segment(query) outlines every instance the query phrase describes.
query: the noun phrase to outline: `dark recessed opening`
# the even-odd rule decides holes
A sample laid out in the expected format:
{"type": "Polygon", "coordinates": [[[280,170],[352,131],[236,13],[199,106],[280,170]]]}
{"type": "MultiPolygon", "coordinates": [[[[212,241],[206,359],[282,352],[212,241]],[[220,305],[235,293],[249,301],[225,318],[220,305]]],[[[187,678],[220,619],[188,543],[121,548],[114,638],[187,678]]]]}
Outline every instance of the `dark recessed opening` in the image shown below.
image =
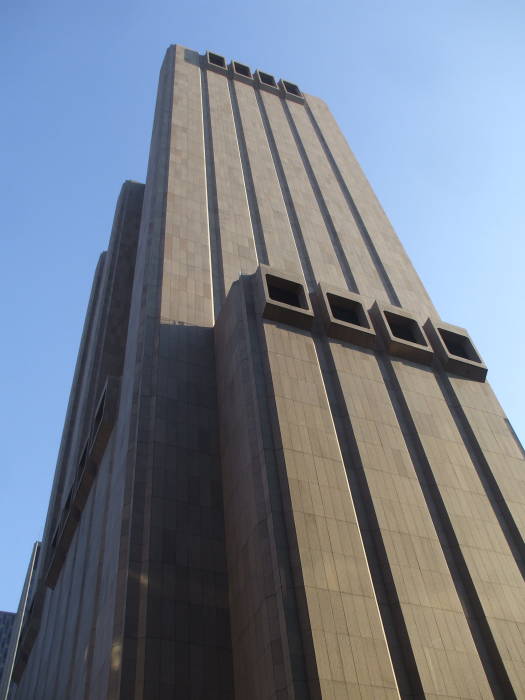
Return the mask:
{"type": "Polygon", "coordinates": [[[468,337],[443,329],[438,329],[439,332],[447,349],[450,354],[465,359],[479,363],[480,359],[476,353],[468,337]]]}
{"type": "Polygon", "coordinates": [[[234,61],[233,63],[235,72],[246,77],[250,78],[252,77],[250,68],[247,66],[243,64],[234,61]]]}
{"type": "Polygon", "coordinates": [[[275,79],[272,75],[259,71],[259,75],[261,82],[265,84],[273,87],[277,87],[275,79]]]}
{"type": "Polygon", "coordinates": [[[64,509],[65,511],[69,510],[71,503],[72,495],[72,491],[71,489],[67,497],[64,505],[64,509]]]}
{"type": "Polygon", "coordinates": [[[300,307],[300,303],[298,294],[291,290],[282,289],[269,284],[269,294],[272,299],[293,306],[300,307]]]}
{"type": "Polygon", "coordinates": [[[224,57],[214,53],[210,52],[208,52],[208,59],[210,63],[217,66],[222,68],[226,68],[226,61],[224,57]]]}
{"type": "Polygon", "coordinates": [[[297,85],[291,83],[283,80],[283,84],[285,88],[286,92],[300,97],[302,96],[300,91],[297,85]]]}
{"type": "Polygon", "coordinates": [[[422,345],[427,345],[416,321],[415,320],[399,316],[395,314],[385,311],[385,315],[391,331],[393,335],[397,338],[422,345]]]}
{"type": "Polygon", "coordinates": [[[51,547],[56,547],[60,530],[60,522],[55,529],[51,542],[51,547]]]}
{"type": "Polygon", "coordinates": [[[103,416],[106,394],[105,390],[99,403],[95,416],[94,421],[94,432],[96,432],[99,426],[103,416]]]}
{"type": "Polygon", "coordinates": [[[344,322],[363,327],[369,328],[362,306],[359,302],[329,293],[326,294],[332,315],[337,319],[344,322]]]}
{"type": "Polygon", "coordinates": [[[276,277],[272,275],[266,275],[266,279],[269,297],[275,301],[299,308],[308,309],[306,302],[302,285],[294,282],[276,277]]]}

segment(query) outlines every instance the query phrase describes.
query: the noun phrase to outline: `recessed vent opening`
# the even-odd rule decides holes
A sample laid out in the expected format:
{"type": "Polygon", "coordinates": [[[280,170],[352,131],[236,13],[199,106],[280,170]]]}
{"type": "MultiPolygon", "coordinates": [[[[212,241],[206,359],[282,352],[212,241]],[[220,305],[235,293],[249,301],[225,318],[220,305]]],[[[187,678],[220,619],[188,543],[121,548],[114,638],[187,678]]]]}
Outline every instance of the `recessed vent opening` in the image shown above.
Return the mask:
{"type": "Polygon", "coordinates": [[[245,77],[250,78],[252,77],[251,71],[249,67],[243,64],[234,61],[233,64],[235,72],[245,77]]]}
{"type": "Polygon", "coordinates": [[[282,82],[283,86],[284,85],[286,92],[287,92],[296,96],[301,97],[302,97],[302,95],[297,85],[294,84],[284,80],[282,82]]]}
{"type": "Polygon", "coordinates": [[[270,275],[266,275],[266,279],[269,297],[274,301],[280,302],[295,307],[304,309],[308,308],[301,283],[297,283],[270,275]]]}
{"type": "Polygon", "coordinates": [[[458,357],[479,363],[481,361],[474,349],[469,338],[445,329],[438,329],[442,339],[447,349],[450,354],[458,357]]]}
{"type": "Polygon", "coordinates": [[[407,318],[385,311],[385,316],[389,325],[392,335],[400,339],[425,346],[427,345],[416,321],[412,319],[407,318]]]}
{"type": "Polygon", "coordinates": [[[365,328],[369,328],[369,325],[362,307],[359,302],[341,297],[327,292],[327,297],[332,315],[337,319],[341,321],[365,328]]]}
{"type": "Polygon", "coordinates": [[[214,53],[210,52],[208,52],[208,59],[210,63],[217,66],[222,68],[226,68],[226,61],[224,57],[214,53]]]}
{"type": "Polygon", "coordinates": [[[272,75],[259,71],[259,77],[262,83],[263,83],[272,87],[277,87],[275,79],[272,75]]]}

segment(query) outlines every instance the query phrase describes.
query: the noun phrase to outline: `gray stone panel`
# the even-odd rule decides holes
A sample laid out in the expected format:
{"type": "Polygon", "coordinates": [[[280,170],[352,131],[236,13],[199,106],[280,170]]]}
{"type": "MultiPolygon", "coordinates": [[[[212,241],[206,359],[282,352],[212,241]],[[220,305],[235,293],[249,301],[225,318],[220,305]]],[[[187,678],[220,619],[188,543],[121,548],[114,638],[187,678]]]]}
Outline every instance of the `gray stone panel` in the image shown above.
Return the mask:
{"type": "Polygon", "coordinates": [[[376,357],[373,353],[342,345],[331,341],[330,345],[347,412],[375,512],[386,557],[386,564],[390,570],[425,696],[444,695],[448,697],[492,697],[487,681],[429,511],[376,357]],[[437,667],[443,668],[443,673],[437,675],[432,671],[437,667]]]}
{"type": "Polygon", "coordinates": [[[484,631],[489,643],[494,646],[494,653],[501,657],[495,661],[508,679],[506,693],[512,687],[518,697],[524,692],[523,684],[525,680],[521,659],[524,653],[523,638],[514,634],[523,628],[525,617],[525,584],[522,576],[456,424],[433,373],[395,360],[393,364],[394,370],[431,471],[433,479],[459,550],[473,587],[472,595],[476,595],[488,628],[484,631]]]}
{"type": "Polygon", "coordinates": [[[321,212],[316,202],[311,182],[305,170],[281,101],[274,99],[262,92],[260,98],[274,140],[295,212],[316,279],[332,282],[345,288],[346,281],[321,212]]]}
{"type": "Polygon", "coordinates": [[[340,256],[349,267],[355,287],[348,290],[362,294],[370,303],[377,299],[388,302],[389,298],[382,282],[342,193],[332,170],[303,105],[289,103],[286,108],[295,127],[305,158],[311,170],[311,176],[319,192],[318,197],[326,211],[326,215],[333,230],[332,236],[336,243],[340,256]]]}
{"type": "MultiPolygon", "coordinates": [[[[267,259],[259,261],[274,266],[284,271],[298,274],[301,270],[300,263],[277,174],[257,102],[257,93],[252,87],[235,81],[234,88],[237,96],[247,151],[251,169],[254,190],[267,259]]],[[[262,91],[258,99],[268,99],[279,102],[281,97],[262,91]]]]}
{"type": "Polygon", "coordinates": [[[249,274],[254,272],[257,266],[257,258],[238,144],[230,98],[229,81],[225,76],[208,72],[206,76],[211,126],[216,197],[217,236],[220,242],[221,263],[223,280],[222,284],[223,294],[227,294],[232,285],[239,277],[241,273],[249,274]]]}
{"type": "MultiPolygon", "coordinates": [[[[356,211],[364,226],[365,237],[378,262],[375,267],[384,270],[385,276],[389,280],[401,306],[416,313],[423,323],[428,316],[435,317],[436,312],[424,288],[407,255],[348,145],[327,105],[318,98],[307,96],[307,103],[323,137],[344,184],[342,189],[349,193],[356,211]]],[[[392,298],[389,303],[396,303],[392,298]]]]}

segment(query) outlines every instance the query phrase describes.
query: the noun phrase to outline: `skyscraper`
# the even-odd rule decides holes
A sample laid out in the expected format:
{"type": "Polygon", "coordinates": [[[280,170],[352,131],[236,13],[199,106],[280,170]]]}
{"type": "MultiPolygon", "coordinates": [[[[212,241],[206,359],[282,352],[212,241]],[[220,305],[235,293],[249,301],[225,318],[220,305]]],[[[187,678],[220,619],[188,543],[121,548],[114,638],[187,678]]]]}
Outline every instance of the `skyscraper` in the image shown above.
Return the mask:
{"type": "Polygon", "coordinates": [[[525,697],[525,590],[523,582],[524,453],[486,380],[486,367],[467,332],[441,319],[323,101],[303,94],[297,85],[210,52],[204,56],[175,45],[168,50],[161,70],[146,185],[126,181],[119,199],[109,246],[97,265],[72,388],[39,561],[38,580],[20,638],[11,699],[154,699],[458,698],[525,697]]]}

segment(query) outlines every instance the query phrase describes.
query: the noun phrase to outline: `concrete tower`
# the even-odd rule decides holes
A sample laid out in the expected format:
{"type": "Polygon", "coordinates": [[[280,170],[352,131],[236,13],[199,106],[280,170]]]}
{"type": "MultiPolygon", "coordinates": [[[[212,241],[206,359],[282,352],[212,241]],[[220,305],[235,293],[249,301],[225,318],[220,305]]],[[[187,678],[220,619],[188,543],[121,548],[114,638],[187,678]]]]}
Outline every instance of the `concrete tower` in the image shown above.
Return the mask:
{"type": "Polygon", "coordinates": [[[20,640],[10,698],[49,700],[320,700],[411,698],[525,698],[525,594],[522,538],[525,496],[524,453],[485,378],[486,368],[466,331],[442,321],[324,101],[303,94],[296,85],[209,52],[205,55],[172,45],[161,68],[146,186],[126,181],[120,195],[109,246],[97,267],[68,408],[39,563],[38,580],[20,640]]]}

